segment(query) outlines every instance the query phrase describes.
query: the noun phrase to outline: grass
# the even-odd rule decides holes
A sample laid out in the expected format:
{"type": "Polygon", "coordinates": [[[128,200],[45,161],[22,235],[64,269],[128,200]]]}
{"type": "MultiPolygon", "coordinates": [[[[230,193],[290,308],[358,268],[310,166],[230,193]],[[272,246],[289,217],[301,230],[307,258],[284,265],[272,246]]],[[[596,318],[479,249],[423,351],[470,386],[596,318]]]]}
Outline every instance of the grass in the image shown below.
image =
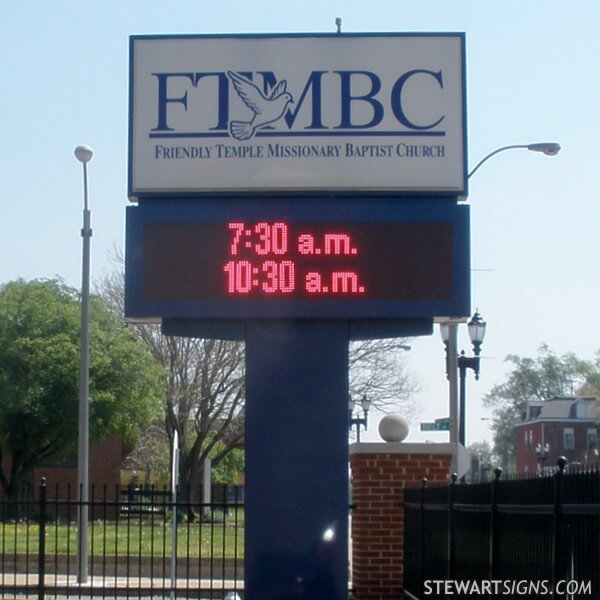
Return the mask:
{"type": "MultiPolygon", "coordinates": [[[[132,520],[106,521],[91,521],[89,528],[89,551],[91,555],[124,556],[171,556],[171,524],[160,519],[141,521],[137,518],[132,520]]],[[[236,528],[235,514],[230,514],[226,521],[180,523],[177,527],[177,557],[208,557],[243,558],[244,533],[242,517],[238,519],[236,528]]],[[[30,554],[38,552],[39,536],[39,525],[35,523],[3,522],[0,525],[0,554],[30,554]]],[[[47,523],[45,539],[46,554],[76,554],[77,542],[77,528],[75,523],[47,523]]]]}

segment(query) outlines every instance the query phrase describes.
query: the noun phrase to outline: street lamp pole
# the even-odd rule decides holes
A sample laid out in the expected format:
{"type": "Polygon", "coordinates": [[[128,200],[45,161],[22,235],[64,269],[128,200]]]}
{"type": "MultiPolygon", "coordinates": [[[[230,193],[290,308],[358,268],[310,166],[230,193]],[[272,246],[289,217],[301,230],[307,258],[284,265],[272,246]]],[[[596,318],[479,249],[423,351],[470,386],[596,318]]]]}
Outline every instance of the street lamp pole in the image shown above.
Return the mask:
{"type": "Polygon", "coordinates": [[[81,235],[83,240],[82,259],[81,318],[80,357],[79,399],[78,448],[78,506],[77,551],[77,583],[87,583],[88,577],[88,513],[89,491],[89,307],[90,285],[90,251],[92,231],[91,226],[91,215],[88,204],[87,162],[91,160],[94,151],[88,146],[77,146],[74,152],[76,159],[83,164],[83,183],[84,193],[83,226],[81,230],[81,235]]]}
{"type": "MultiPolygon", "coordinates": [[[[456,375],[458,366],[457,362],[458,350],[458,326],[459,322],[455,320],[449,320],[440,323],[440,332],[445,346],[446,354],[446,374],[448,382],[449,400],[449,441],[453,444],[457,444],[459,440],[459,395],[458,384],[456,375]]],[[[452,468],[453,473],[457,470],[457,465],[453,463],[452,468]]],[[[453,460],[456,462],[456,455],[453,460]]]]}
{"type": "Polygon", "coordinates": [[[466,372],[467,368],[475,369],[475,366],[471,363],[476,360],[478,369],[479,357],[466,357],[463,350],[458,358],[459,380],[460,384],[459,389],[460,406],[459,411],[460,415],[459,434],[459,443],[465,447],[466,435],[466,372]]]}

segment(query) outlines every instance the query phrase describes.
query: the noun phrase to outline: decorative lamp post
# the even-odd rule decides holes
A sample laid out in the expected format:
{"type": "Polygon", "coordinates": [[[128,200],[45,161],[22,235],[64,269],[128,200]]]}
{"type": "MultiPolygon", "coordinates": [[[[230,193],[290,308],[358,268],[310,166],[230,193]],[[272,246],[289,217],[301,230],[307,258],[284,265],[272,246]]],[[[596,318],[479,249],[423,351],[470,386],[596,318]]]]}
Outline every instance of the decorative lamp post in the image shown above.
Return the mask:
{"type": "Polygon", "coordinates": [[[366,394],[364,394],[361,401],[361,407],[363,411],[363,417],[354,416],[355,401],[350,394],[349,397],[349,430],[351,430],[353,426],[356,426],[356,430],[357,442],[360,443],[360,429],[362,425],[366,432],[368,420],[368,413],[371,403],[366,394]]]}
{"type": "Polygon", "coordinates": [[[451,347],[451,343],[455,338],[456,324],[440,324],[440,331],[446,350],[446,371],[448,379],[452,381],[455,377],[456,369],[458,369],[459,379],[459,413],[458,442],[464,446],[466,441],[466,372],[468,368],[474,371],[476,380],[479,380],[481,347],[486,331],[486,324],[477,311],[467,324],[470,339],[473,346],[474,357],[467,357],[463,350],[456,358],[455,364],[451,355],[457,351],[451,347]]]}
{"type": "Polygon", "coordinates": [[[75,158],[83,165],[84,204],[83,213],[83,226],[81,230],[81,235],[83,239],[82,262],[81,315],[80,361],[79,401],[78,444],[78,508],[77,547],[77,583],[87,583],[88,577],[88,513],[89,491],[89,309],[90,287],[90,250],[92,233],[91,222],[91,215],[88,205],[87,163],[91,160],[94,151],[88,146],[77,146],[74,151],[75,158]]]}
{"type": "Polygon", "coordinates": [[[480,361],[481,345],[485,336],[486,324],[482,319],[477,311],[467,325],[470,339],[473,346],[474,357],[466,357],[463,350],[457,360],[459,373],[459,398],[460,408],[459,441],[464,447],[466,444],[466,369],[474,370],[475,378],[478,381],[480,372],[480,361]]]}
{"type": "Polygon", "coordinates": [[[535,449],[537,457],[538,465],[538,472],[543,472],[544,466],[545,461],[549,458],[550,446],[547,442],[544,444],[538,443],[535,449]]]}

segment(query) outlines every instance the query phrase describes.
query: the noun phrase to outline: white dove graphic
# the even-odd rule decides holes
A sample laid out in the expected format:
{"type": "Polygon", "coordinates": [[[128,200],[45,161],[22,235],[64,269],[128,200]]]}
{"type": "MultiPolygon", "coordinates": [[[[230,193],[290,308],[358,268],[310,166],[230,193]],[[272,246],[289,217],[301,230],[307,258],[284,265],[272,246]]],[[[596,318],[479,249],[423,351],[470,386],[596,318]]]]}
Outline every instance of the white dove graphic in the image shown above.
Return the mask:
{"type": "Polygon", "coordinates": [[[281,118],[288,104],[293,102],[293,96],[286,91],[286,81],[282,80],[272,89],[269,97],[265,96],[257,86],[249,80],[234,72],[228,71],[228,75],[233,84],[236,91],[245,104],[253,111],[254,115],[251,121],[231,121],[229,125],[231,135],[235,138],[242,141],[252,139],[257,129],[274,122],[281,118]]]}

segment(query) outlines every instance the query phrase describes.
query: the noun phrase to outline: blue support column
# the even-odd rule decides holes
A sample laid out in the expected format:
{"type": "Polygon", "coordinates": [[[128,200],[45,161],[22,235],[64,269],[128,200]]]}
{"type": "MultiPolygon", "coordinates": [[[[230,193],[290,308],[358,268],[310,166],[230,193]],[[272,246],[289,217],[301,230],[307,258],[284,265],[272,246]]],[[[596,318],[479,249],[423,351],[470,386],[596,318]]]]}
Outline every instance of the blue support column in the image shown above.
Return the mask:
{"type": "Polygon", "coordinates": [[[347,600],[348,545],[348,324],[341,321],[306,321],[249,321],[246,330],[246,481],[245,546],[246,600],[347,600]]]}

